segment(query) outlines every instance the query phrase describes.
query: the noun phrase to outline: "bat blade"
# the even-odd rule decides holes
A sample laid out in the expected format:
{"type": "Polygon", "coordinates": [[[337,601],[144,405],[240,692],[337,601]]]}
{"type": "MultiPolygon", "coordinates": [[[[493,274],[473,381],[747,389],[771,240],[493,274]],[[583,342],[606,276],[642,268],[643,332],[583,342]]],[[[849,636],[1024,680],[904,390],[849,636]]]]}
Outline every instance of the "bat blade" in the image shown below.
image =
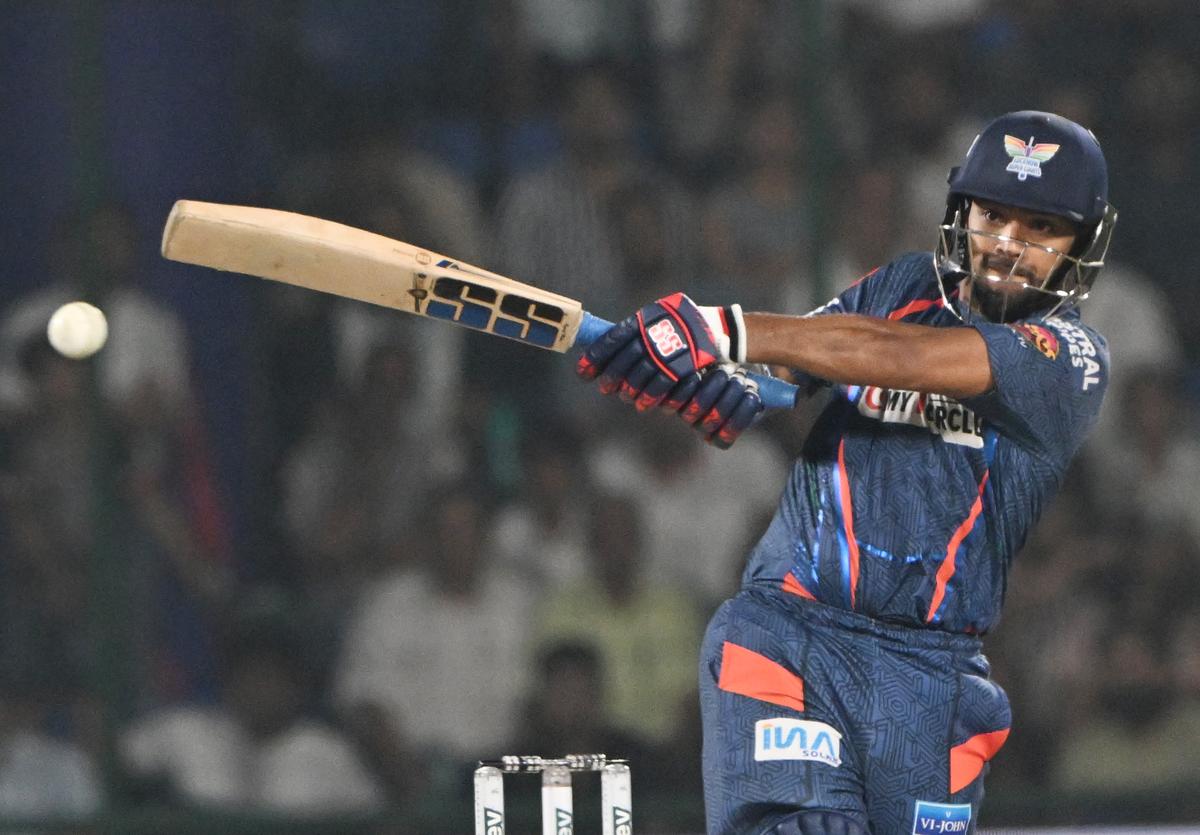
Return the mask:
{"type": "Polygon", "coordinates": [[[291,212],[263,208],[181,200],[174,205],[164,229],[161,254],[171,260],[259,277],[455,323],[558,352],[568,351],[575,342],[584,314],[580,302],[449,258],[394,239],[338,223],[291,212]]]}
{"type": "MultiPolygon", "coordinates": [[[[177,200],[164,227],[161,252],[170,260],[263,278],[442,320],[558,352],[596,341],[613,324],[584,311],[580,302],[385,236],[323,219],[280,210],[188,200],[177,200]]],[[[769,408],[794,408],[797,387],[777,379],[751,374],[769,408]]]]}

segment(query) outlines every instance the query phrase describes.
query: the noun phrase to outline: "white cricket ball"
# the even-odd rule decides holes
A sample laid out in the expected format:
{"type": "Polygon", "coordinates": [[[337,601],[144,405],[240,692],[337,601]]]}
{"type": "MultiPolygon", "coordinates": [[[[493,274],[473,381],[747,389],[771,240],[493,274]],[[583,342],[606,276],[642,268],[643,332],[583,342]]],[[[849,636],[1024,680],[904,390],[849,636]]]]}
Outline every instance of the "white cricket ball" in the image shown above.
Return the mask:
{"type": "Polygon", "coordinates": [[[47,331],[49,342],[60,354],[73,359],[82,359],[90,356],[99,350],[105,344],[108,334],[107,320],[103,312],[93,305],[80,301],[75,301],[63,305],[54,312],[49,321],[47,331]]]}

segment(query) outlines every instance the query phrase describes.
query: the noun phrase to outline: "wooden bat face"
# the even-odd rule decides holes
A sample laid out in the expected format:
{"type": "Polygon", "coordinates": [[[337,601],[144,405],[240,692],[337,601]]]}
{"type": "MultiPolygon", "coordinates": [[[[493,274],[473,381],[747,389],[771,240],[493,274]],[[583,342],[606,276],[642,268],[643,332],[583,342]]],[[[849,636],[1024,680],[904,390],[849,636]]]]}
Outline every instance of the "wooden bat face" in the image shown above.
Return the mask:
{"type": "MultiPolygon", "coordinates": [[[[255,276],[438,319],[559,352],[599,339],[613,324],[584,311],[580,302],[382,235],[301,214],[262,208],[182,200],[174,205],[164,229],[161,254],[171,260],[255,276]]],[[[751,374],[768,408],[794,408],[797,389],[781,380],[751,374]]]]}
{"type": "Polygon", "coordinates": [[[584,314],[579,302],[372,232],[304,215],[269,209],[181,200],[175,204],[165,226],[161,251],[167,259],[265,278],[454,323],[563,353],[573,346],[584,314]]]}

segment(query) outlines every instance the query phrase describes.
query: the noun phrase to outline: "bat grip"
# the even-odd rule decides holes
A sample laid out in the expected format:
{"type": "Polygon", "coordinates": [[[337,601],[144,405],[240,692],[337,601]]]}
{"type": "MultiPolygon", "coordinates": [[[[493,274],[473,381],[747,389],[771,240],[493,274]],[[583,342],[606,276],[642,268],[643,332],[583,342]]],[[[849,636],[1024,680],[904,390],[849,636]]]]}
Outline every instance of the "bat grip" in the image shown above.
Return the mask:
{"type": "MultiPolygon", "coordinates": [[[[791,409],[795,407],[798,391],[797,386],[776,378],[753,373],[748,376],[758,384],[760,396],[765,406],[772,409],[791,409]]],[[[576,346],[586,346],[599,339],[612,327],[613,323],[589,313],[585,312],[575,340],[576,346]]]]}

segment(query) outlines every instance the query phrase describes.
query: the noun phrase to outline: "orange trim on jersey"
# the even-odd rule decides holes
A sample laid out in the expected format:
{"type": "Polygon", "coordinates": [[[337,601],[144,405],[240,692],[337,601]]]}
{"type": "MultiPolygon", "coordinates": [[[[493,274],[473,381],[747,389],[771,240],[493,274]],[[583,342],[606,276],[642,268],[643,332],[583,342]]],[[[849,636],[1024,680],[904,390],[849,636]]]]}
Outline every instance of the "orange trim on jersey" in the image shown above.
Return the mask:
{"type": "Polygon", "coordinates": [[[789,572],[784,578],[781,587],[786,592],[811,600],[816,600],[815,596],[806,588],[800,583],[793,573],[789,572]]]}
{"type": "Polygon", "coordinates": [[[941,298],[935,299],[921,299],[910,302],[908,304],[889,313],[887,318],[890,320],[897,320],[902,319],[911,314],[923,311],[931,307],[940,307],[945,305],[941,298]]]}
{"type": "Polygon", "coordinates": [[[840,483],[841,505],[842,517],[848,544],[850,568],[850,600],[851,610],[855,605],[856,589],[858,584],[860,561],[859,549],[853,527],[853,512],[848,475],[845,464],[845,437],[839,442],[838,453],[838,463],[840,483]]]}
{"type": "Polygon", "coordinates": [[[962,542],[972,530],[982,510],[984,491],[991,472],[986,469],[979,485],[977,497],[967,517],[955,532],[948,545],[946,555],[937,572],[934,592],[926,618],[927,623],[932,620],[944,598],[947,584],[955,572],[957,552],[962,542]]]}
{"type": "Polygon", "coordinates": [[[950,751],[950,792],[955,793],[968,786],[981,773],[986,762],[990,761],[1006,742],[1010,729],[1003,730],[975,735],[962,744],[953,747],[950,751]]]}
{"type": "Polygon", "coordinates": [[[877,266],[864,275],[852,282],[848,287],[852,288],[866,280],[876,273],[881,268],[877,266]]]}
{"type": "Polygon", "coordinates": [[[802,678],[779,664],[758,653],[727,641],[723,644],[721,668],[718,687],[723,690],[800,711],[804,711],[804,683],[802,678]]]}

